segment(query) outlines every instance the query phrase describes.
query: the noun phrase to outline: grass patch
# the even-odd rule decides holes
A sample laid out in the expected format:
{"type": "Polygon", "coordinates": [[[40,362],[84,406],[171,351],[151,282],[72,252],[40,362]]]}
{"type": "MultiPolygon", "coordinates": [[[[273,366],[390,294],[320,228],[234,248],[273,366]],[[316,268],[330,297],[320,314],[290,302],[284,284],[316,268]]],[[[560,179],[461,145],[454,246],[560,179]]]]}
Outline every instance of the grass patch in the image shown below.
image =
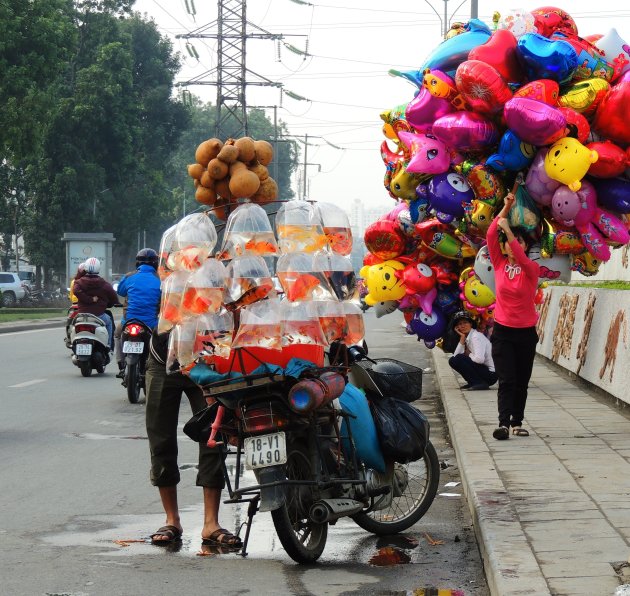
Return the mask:
{"type": "Polygon", "coordinates": [[[7,322],[11,322],[23,320],[30,320],[45,319],[59,317],[66,317],[66,309],[47,309],[44,311],[39,310],[17,309],[0,309],[0,323],[7,322]]]}
{"type": "Polygon", "coordinates": [[[569,285],[572,287],[585,287],[601,289],[620,290],[630,290],[630,282],[624,281],[617,280],[613,281],[605,281],[589,282],[584,281],[576,282],[571,282],[569,285]]]}

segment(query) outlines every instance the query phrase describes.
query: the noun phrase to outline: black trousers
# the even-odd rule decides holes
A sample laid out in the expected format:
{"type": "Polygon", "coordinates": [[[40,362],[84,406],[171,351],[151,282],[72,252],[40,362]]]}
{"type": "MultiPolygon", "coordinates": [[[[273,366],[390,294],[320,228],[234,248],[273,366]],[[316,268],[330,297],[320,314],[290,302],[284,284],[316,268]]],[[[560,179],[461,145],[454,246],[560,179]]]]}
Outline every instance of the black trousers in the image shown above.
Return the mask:
{"type": "Polygon", "coordinates": [[[448,361],[450,366],[462,376],[468,384],[472,386],[485,384],[491,386],[497,381],[497,374],[489,369],[486,365],[474,362],[470,357],[462,353],[452,356],[448,361]]]}
{"type": "Polygon", "coordinates": [[[528,384],[531,377],[538,339],[538,335],[535,327],[521,328],[508,327],[495,322],[491,338],[492,348],[492,355],[499,383],[498,390],[498,403],[499,425],[508,427],[522,425],[527,397],[528,384]]]}

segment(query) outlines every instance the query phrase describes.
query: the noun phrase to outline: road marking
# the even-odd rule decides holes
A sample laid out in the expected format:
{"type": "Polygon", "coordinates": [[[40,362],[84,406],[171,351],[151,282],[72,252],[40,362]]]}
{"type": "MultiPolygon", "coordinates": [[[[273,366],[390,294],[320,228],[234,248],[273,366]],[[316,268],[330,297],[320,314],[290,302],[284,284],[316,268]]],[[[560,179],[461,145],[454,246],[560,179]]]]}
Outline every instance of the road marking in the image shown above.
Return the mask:
{"type": "Polygon", "coordinates": [[[46,381],[48,379],[35,379],[21,383],[9,386],[9,388],[21,388],[41,383],[46,381]]]}
{"type": "Polygon", "coordinates": [[[59,332],[60,329],[63,329],[63,324],[60,324],[60,326],[35,329],[31,330],[26,330],[11,332],[4,333],[0,333],[0,339],[4,337],[14,336],[15,335],[22,334],[39,333],[49,331],[54,331],[59,332]]]}

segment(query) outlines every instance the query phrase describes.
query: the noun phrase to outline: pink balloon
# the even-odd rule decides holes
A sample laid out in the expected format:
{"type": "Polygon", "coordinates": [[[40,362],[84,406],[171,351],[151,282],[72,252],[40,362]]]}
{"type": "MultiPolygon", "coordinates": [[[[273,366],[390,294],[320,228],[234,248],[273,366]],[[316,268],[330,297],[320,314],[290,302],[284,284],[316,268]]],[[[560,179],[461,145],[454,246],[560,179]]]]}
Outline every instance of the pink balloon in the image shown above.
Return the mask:
{"type": "Polygon", "coordinates": [[[540,101],[520,97],[511,99],[505,104],[504,111],[505,120],[509,128],[513,130],[523,141],[538,146],[550,144],[565,136],[566,120],[565,116],[557,109],[540,101]]]}
{"type": "Polygon", "coordinates": [[[544,206],[550,206],[555,191],[561,186],[561,183],[550,178],[547,174],[544,166],[544,162],[548,149],[544,148],[538,151],[538,152],[529,168],[525,183],[527,191],[537,204],[544,206]]]}
{"type": "Polygon", "coordinates": [[[476,113],[465,111],[459,111],[440,117],[433,125],[433,134],[448,146],[460,151],[478,151],[498,143],[499,135],[497,127],[492,121],[476,113]]]}
{"type": "Polygon", "coordinates": [[[449,152],[445,144],[430,133],[422,134],[416,134],[400,131],[398,136],[402,143],[409,149],[411,156],[407,168],[407,172],[413,173],[430,174],[439,174],[447,171],[450,165],[451,157],[449,152]]]}
{"type": "Polygon", "coordinates": [[[450,101],[431,95],[427,88],[422,87],[414,99],[408,103],[405,114],[407,120],[414,128],[417,132],[426,132],[431,130],[435,120],[445,115],[455,111],[455,109],[450,101]]]}

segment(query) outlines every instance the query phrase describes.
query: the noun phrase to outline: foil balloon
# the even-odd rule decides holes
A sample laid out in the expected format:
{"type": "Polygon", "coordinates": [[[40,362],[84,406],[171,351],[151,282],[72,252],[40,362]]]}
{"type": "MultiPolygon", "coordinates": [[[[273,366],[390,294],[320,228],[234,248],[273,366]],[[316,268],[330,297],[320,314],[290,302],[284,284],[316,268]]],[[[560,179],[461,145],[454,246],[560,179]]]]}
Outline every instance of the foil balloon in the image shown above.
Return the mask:
{"type": "Polygon", "coordinates": [[[579,272],[582,275],[588,277],[595,275],[598,273],[601,262],[598,258],[593,255],[588,251],[584,251],[583,253],[572,257],[572,270],[579,272]]]}
{"type": "Polygon", "coordinates": [[[539,283],[551,281],[560,281],[568,283],[571,277],[571,259],[570,255],[562,254],[557,254],[548,258],[543,258],[540,244],[533,244],[530,248],[527,254],[530,259],[539,264],[539,283]]]}
{"type": "Polygon", "coordinates": [[[436,340],[440,338],[446,330],[447,324],[446,318],[439,308],[434,307],[430,315],[419,309],[414,313],[408,325],[411,333],[417,335],[418,340],[423,340],[427,348],[432,349],[435,345],[436,340]]]}
{"type": "Polygon", "coordinates": [[[423,134],[419,134],[400,132],[399,137],[401,141],[409,151],[411,155],[407,168],[407,172],[413,173],[432,174],[439,174],[447,171],[450,165],[450,154],[445,144],[430,133],[423,134]]]}
{"type": "Polygon", "coordinates": [[[410,218],[413,223],[414,224],[425,220],[428,214],[429,208],[429,202],[425,192],[424,196],[418,194],[419,190],[426,187],[422,184],[421,184],[416,187],[416,193],[417,197],[409,202],[409,212],[410,218]]]}
{"type": "Polygon", "coordinates": [[[528,192],[537,204],[543,206],[550,206],[554,193],[561,184],[561,183],[549,177],[546,172],[545,167],[545,158],[548,152],[548,148],[542,148],[537,153],[528,171],[525,181],[525,185],[528,192]]]}
{"type": "Polygon", "coordinates": [[[495,123],[479,114],[466,111],[461,111],[443,116],[434,122],[432,131],[434,135],[448,146],[459,151],[479,151],[495,144],[498,140],[498,130],[495,123]]]}
{"type": "Polygon", "coordinates": [[[469,52],[474,48],[486,42],[491,34],[489,27],[484,23],[477,19],[472,19],[466,24],[464,32],[451,38],[446,40],[437,46],[426,59],[421,69],[421,73],[427,69],[435,69],[440,70],[449,74],[455,71],[460,64],[467,59],[469,52]]]}
{"type": "Polygon", "coordinates": [[[586,117],[590,117],[595,113],[599,106],[610,91],[610,84],[605,80],[598,78],[594,78],[575,83],[564,88],[558,100],[558,105],[562,107],[568,107],[582,114],[586,117]]]}
{"type": "Polygon", "coordinates": [[[482,164],[470,160],[464,162],[455,168],[460,173],[464,176],[473,190],[476,198],[494,206],[505,196],[506,190],[502,178],[491,169],[482,164]]]}
{"type": "Polygon", "coordinates": [[[578,66],[573,74],[573,81],[583,80],[593,78],[599,78],[610,81],[618,77],[621,72],[621,68],[614,64],[610,64],[605,58],[602,52],[593,44],[578,36],[570,35],[560,32],[556,32],[551,37],[552,39],[563,40],[570,44],[576,51],[578,58],[578,66]]]}
{"type": "Polygon", "coordinates": [[[392,300],[400,300],[405,294],[405,288],[401,281],[396,275],[396,271],[402,271],[406,265],[396,260],[387,260],[381,263],[369,266],[365,266],[361,268],[359,274],[363,279],[368,290],[368,294],[365,297],[365,301],[369,306],[373,306],[380,302],[392,300]]]}
{"type": "Polygon", "coordinates": [[[417,132],[426,132],[431,131],[434,122],[440,117],[455,111],[455,108],[449,100],[432,95],[427,88],[422,87],[414,99],[408,103],[405,114],[407,120],[417,132]]]}
{"type": "Polygon", "coordinates": [[[615,28],[612,28],[603,36],[593,42],[596,47],[602,51],[607,61],[619,65],[622,74],[630,69],[630,44],[621,37],[615,28]]]}
{"type": "Polygon", "coordinates": [[[386,137],[396,141],[398,140],[398,134],[400,131],[411,132],[412,128],[409,122],[407,122],[405,115],[408,104],[401,104],[391,109],[381,112],[380,117],[384,122],[383,131],[386,137]]]}
{"type": "Polygon", "coordinates": [[[413,221],[411,215],[410,210],[407,206],[397,214],[396,219],[398,225],[401,232],[406,236],[413,236],[415,229],[415,223],[418,222],[413,221]]]}
{"type": "Polygon", "coordinates": [[[585,146],[590,150],[598,152],[598,160],[589,167],[588,174],[599,178],[611,178],[622,175],[628,166],[627,156],[625,151],[610,141],[598,142],[589,143],[585,146]]]}
{"type": "Polygon", "coordinates": [[[626,73],[617,84],[613,86],[609,92],[602,100],[597,109],[592,125],[593,130],[604,137],[624,147],[630,144],[630,118],[628,118],[628,107],[630,104],[630,73],[626,73]]]}
{"type": "Polygon", "coordinates": [[[586,250],[580,239],[580,235],[574,227],[562,225],[550,218],[543,218],[542,225],[542,231],[540,240],[541,254],[543,258],[550,258],[553,254],[570,255],[580,254],[586,250]]]}
{"type": "Polygon", "coordinates": [[[577,138],[583,145],[587,140],[590,134],[590,125],[585,117],[571,108],[565,107],[559,107],[558,110],[562,113],[566,120],[567,136],[577,138]]]}
{"type": "Polygon", "coordinates": [[[394,300],[389,300],[387,301],[381,301],[374,305],[374,309],[376,318],[380,318],[386,315],[396,311],[398,308],[398,301],[394,300]]]}
{"type": "Polygon", "coordinates": [[[531,11],[534,21],[534,25],[538,33],[546,37],[550,36],[557,31],[561,31],[576,35],[579,33],[575,22],[570,15],[563,10],[556,7],[546,6],[531,11]]]}
{"type": "Polygon", "coordinates": [[[519,97],[511,99],[505,104],[504,115],[507,126],[522,140],[527,143],[538,146],[550,144],[564,136],[566,129],[566,120],[563,114],[555,108],[542,102],[531,99],[519,97]]]}
{"type": "Polygon", "coordinates": [[[367,227],[364,234],[364,242],[366,247],[370,253],[383,260],[387,260],[392,259],[404,253],[406,243],[405,239],[396,222],[389,220],[378,220],[367,227]]]}
{"type": "Polygon", "coordinates": [[[499,29],[493,33],[489,40],[483,44],[472,49],[468,56],[468,60],[479,60],[493,67],[500,75],[505,82],[510,83],[516,83],[522,81],[524,75],[517,48],[517,40],[511,31],[504,29],[499,29]]]}
{"type": "Polygon", "coordinates": [[[485,284],[490,289],[493,294],[496,294],[495,274],[493,265],[491,261],[488,247],[485,245],[480,248],[475,257],[474,267],[474,272],[484,285],[485,284]]]}
{"type": "Polygon", "coordinates": [[[399,306],[400,309],[407,309],[411,307],[420,308],[426,313],[431,314],[434,302],[437,296],[436,281],[436,277],[431,267],[423,263],[408,265],[402,272],[397,270],[396,274],[402,281],[406,288],[406,296],[401,299],[399,306]]]}
{"type": "Polygon", "coordinates": [[[407,171],[407,161],[401,161],[392,173],[389,190],[393,197],[407,201],[412,201],[417,198],[416,193],[416,187],[422,182],[427,179],[430,175],[420,174],[415,174],[407,171]]]}
{"type": "Polygon", "coordinates": [[[450,287],[438,289],[438,292],[436,300],[434,304],[439,308],[444,315],[449,316],[460,309],[459,302],[459,290],[457,286],[453,287],[450,287]]]}
{"type": "Polygon", "coordinates": [[[462,96],[471,109],[478,113],[491,116],[500,111],[505,103],[513,96],[509,87],[499,72],[492,66],[480,60],[468,60],[461,64],[457,69],[455,77],[456,85],[462,96]]]}
{"type": "Polygon", "coordinates": [[[426,246],[439,255],[451,259],[460,259],[474,257],[476,251],[473,247],[456,238],[451,232],[452,228],[445,224],[441,223],[435,219],[432,219],[416,224],[416,234],[426,246]]]}
{"type": "Polygon", "coordinates": [[[550,147],[545,159],[545,171],[549,177],[562,183],[567,185],[569,189],[575,192],[579,190],[581,186],[581,180],[588,170],[591,164],[596,162],[598,158],[597,152],[590,150],[583,145],[576,139],[570,137],[566,137],[556,142],[550,147]]]}
{"type": "Polygon", "coordinates": [[[474,192],[463,176],[456,173],[451,172],[433,176],[428,185],[428,194],[431,209],[436,212],[436,216],[439,221],[445,223],[449,223],[455,219],[460,218],[464,216],[464,205],[470,203],[474,197],[474,192]]]}
{"type": "Polygon", "coordinates": [[[498,29],[505,29],[512,33],[515,38],[519,38],[526,33],[537,33],[534,16],[530,13],[522,9],[512,9],[504,16],[502,15],[498,25],[498,29]]]}
{"type": "Polygon", "coordinates": [[[590,181],[596,189],[598,203],[606,209],[624,214],[630,213],[630,180],[623,178],[618,178],[602,179],[590,178],[590,181]]]}
{"type": "Polygon", "coordinates": [[[494,292],[477,276],[473,267],[467,267],[462,272],[460,276],[460,295],[464,308],[470,312],[480,314],[484,312],[488,309],[493,309],[495,305],[496,299],[494,292]]]}
{"type": "Polygon", "coordinates": [[[447,100],[457,109],[468,109],[467,105],[456,87],[454,79],[442,71],[436,70],[431,70],[424,74],[422,83],[432,96],[447,100]]]}
{"type": "Polygon", "coordinates": [[[471,209],[470,214],[467,215],[470,222],[484,237],[494,217],[496,210],[496,205],[475,198],[471,203],[471,209]]]}
{"type": "Polygon", "coordinates": [[[552,40],[538,34],[528,33],[519,38],[517,48],[526,66],[528,80],[545,79],[551,79],[563,83],[570,81],[578,65],[577,52],[570,44],[562,40],[552,40]]]}
{"type": "Polygon", "coordinates": [[[519,88],[514,94],[514,98],[521,97],[540,101],[549,105],[554,106],[557,104],[559,96],[559,84],[555,80],[549,79],[539,79],[528,83],[519,88]]]}
{"type": "Polygon", "coordinates": [[[490,167],[497,171],[511,170],[512,171],[518,171],[527,167],[532,161],[536,153],[536,147],[529,143],[523,141],[511,130],[507,130],[502,137],[499,145],[497,153],[490,155],[486,161],[486,166],[490,167]]]}

